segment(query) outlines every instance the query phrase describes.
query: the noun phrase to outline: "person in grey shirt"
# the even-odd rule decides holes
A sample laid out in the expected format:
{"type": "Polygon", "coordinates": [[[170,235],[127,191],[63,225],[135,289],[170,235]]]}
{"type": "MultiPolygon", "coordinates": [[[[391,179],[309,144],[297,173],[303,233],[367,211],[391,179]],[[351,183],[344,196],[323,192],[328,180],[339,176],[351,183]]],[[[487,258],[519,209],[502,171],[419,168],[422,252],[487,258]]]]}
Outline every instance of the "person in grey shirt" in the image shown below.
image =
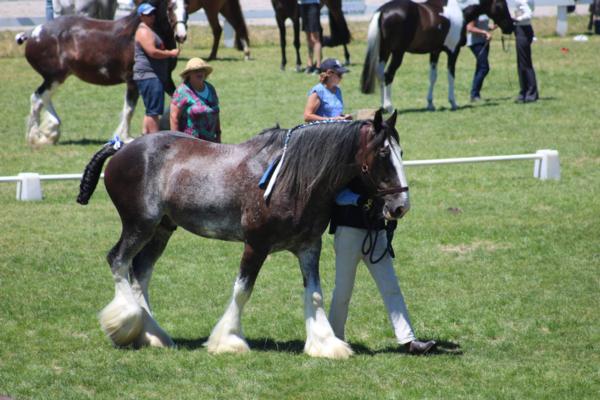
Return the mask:
{"type": "Polygon", "coordinates": [[[164,83],[168,78],[168,69],[167,58],[179,56],[179,49],[166,50],[161,38],[152,30],[155,19],[156,8],[148,3],[141,3],[136,10],[141,19],[141,22],[138,27],[135,36],[133,76],[147,111],[143,120],[143,133],[152,133],[159,131],[159,119],[164,110],[164,83]]]}

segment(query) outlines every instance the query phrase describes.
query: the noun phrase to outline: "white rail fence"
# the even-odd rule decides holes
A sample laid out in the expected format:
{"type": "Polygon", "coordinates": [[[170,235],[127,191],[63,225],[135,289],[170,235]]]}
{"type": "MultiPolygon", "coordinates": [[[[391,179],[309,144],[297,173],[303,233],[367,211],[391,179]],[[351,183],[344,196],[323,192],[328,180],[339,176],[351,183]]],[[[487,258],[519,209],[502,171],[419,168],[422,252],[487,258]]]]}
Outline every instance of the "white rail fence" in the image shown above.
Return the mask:
{"type": "MultiPolygon", "coordinates": [[[[555,180],[560,180],[560,164],[558,151],[554,150],[539,150],[535,153],[529,154],[490,156],[438,159],[424,160],[404,161],[404,166],[424,166],[489,162],[527,160],[534,160],[533,177],[542,180],[554,179],[555,180]]],[[[43,175],[28,172],[30,173],[21,173],[16,176],[0,176],[0,183],[5,182],[17,182],[16,199],[21,201],[42,200],[43,196],[41,181],[70,180],[81,180],[83,174],[63,174],[43,175]]],[[[103,178],[104,174],[100,176],[103,178]]]]}

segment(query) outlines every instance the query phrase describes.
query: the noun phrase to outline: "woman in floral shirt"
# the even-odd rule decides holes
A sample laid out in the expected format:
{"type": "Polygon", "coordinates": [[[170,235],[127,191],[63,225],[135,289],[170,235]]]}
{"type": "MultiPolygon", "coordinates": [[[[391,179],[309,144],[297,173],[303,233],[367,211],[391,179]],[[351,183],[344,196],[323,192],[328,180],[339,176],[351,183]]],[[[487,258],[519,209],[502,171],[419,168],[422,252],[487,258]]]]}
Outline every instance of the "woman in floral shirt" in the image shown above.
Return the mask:
{"type": "Polygon", "coordinates": [[[191,58],[181,74],[183,82],[174,93],[171,104],[170,119],[170,129],[186,133],[198,138],[219,143],[221,142],[221,133],[219,115],[219,103],[216,91],[212,85],[205,80],[213,70],[211,66],[200,58],[191,58]]]}

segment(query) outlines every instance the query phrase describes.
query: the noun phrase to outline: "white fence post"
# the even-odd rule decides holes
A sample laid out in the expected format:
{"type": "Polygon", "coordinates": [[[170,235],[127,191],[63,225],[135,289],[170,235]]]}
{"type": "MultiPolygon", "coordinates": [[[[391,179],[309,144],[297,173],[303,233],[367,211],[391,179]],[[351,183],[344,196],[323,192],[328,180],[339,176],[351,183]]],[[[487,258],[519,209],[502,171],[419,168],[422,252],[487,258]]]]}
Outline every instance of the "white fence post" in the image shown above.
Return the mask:
{"type": "Polygon", "coordinates": [[[557,9],[556,32],[559,36],[565,36],[567,32],[568,26],[568,21],[567,6],[558,6],[557,9]]]}
{"type": "Polygon", "coordinates": [[[16,197],[17,200],[26,201],[31,201],[42,200],[42,191],[40,179],[40,175],[37,173],[19,173],[17,177],[21,179],[17,182],[16,197]]]}
{"type": "Polygon", "coordinates": [[[540,155],[541,159],[535,160],[534,167],[534,177],[543,180],[552,179],[556,180],[560,180],[560,168],[559,155],[558,151],[554,150],[549,150],[540,150],[536,151],[536,154],[540,155]]]}

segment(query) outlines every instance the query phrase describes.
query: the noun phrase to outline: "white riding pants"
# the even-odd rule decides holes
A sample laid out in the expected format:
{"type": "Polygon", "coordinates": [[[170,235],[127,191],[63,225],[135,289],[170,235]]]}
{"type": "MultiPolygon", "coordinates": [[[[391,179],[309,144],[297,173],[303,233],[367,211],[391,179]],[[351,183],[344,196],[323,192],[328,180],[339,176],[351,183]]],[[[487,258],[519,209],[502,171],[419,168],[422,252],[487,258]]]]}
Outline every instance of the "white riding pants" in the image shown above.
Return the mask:
{"type": "MultiPolygon", "coordinates": [[[[335,283],[329,316],[329,320],[336,336],[343,340],[349,305],[354,285],[358,263],[362,259],[365,263],[378,288],[385,305],[394,333],[399,344],[405,344],[416,339],[410,321],[409,316],[393,266],[392,258],[388,254],[376,264],[369,262],[369,255],[362,255],[362,246],[367,230],[343,226],[338,226],[335,233],[334,246],[336,257],[336,272],[335,283]]],[[[377,259],[383,253],[387,246],[387,239],[385,230],[379,231],[373,259],[377,259]]]]}

